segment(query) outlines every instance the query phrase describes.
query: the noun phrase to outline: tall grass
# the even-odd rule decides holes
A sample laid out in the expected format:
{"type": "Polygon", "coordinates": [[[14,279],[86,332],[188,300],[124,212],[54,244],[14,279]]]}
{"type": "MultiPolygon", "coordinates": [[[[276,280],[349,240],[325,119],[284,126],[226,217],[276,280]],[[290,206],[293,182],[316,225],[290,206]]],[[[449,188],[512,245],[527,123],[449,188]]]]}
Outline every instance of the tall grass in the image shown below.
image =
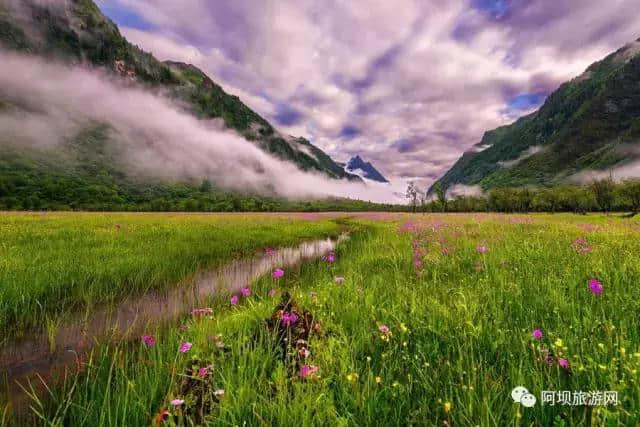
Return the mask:
{"type": "Polygon", "coordinates": [[[129,294],[141,293],[150,288],[173,284],[188,277],[200,269],[209,268],[236,257],[249,255],[266,246],[292,245],[301,241],[339,234],[341,226],[333,220],[309,221],[301,217],[289,218],[284,215],[252,214],[246,215],[217,214],[79,214],[75,213],[19,214],[1,213],[0,218],[0,329],[8,335],[18,334],[27,327],[42,323],[46,316],[117,300],[129,294]]]}
{"type": "Polygon", "coordinates": [[[54,403],[41,409],[51,423],[68,425],[148,425],[164,408],[171,412],[163,425],[350,425],[634,425],[640,421],[640,286],[638,223],[603,217],[466,215],[412,216],[409,224],[366,222],[369,228],[339,248],[335,264],[320,260],[287,272],[281,281],[266,276],[251,286],[252,294],[233,307],[224,296],[212,301],[215,315],[186,321],[186,326],[151,332],[158,340],[153,348],[140,343],[104,348],[95,354],[85,370],[54,391],[54,403]],[[304,361],[294,354],[283,355],[276,333],[266,325],[285,291],[320,324],[309,338],[311,355],[304,361]],[[618,406],[554,406],[538,404],[528,409],[511,400],[511,389],[522,385],[539,398],[542,390],[618,391],[618,406]],[[302,378],[297,373],[302,363],[317,366],[317,374],[302,378]],[[589,291],[588,282],[592,277],[600,280],[605,288],[600,296],[589,291]],[[190,352],[179,353],[180,342],[193,342],[190,352]],[[207,377],[194,376],[196,368],[210,367],[207,377]],[[174,409],[170,404],[171,399],[183,399],[186,403],[174,409]],[[541,329],[544,335],[540,341],[531,336],[534,329],[541,329]],[[570,367],[560,367],[559,359],[568,359],[570,367]],[[267,294],[273,287],[280,292],[272,298],[267,294]],[[336,284],[335,276],[343,276],[344,284],[336,284]],[[222,388],[225,392],[221,399],[214,392],[222,388]],[[215,343],[223,340],[223,350],[215,343]]]}

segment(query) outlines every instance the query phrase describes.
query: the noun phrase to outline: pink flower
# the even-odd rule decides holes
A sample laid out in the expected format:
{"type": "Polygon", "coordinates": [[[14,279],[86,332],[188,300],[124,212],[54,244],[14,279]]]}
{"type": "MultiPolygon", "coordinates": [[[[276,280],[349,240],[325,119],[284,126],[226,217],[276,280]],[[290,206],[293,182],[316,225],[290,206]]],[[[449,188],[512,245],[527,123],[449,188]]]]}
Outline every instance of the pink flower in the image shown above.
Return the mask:
{"type": "Polygon", "coordinates": [[[282,324],[286,327],[287,327],[296,323],[298,319],[298,316],[294,313],[296,312],[287,313],[289,312],[284,312],[282,315],[282,324]]]}
{"type": "Polygon", "coordinates": [[[559,358],[557,362],[559,366],[565,369],[567,369],[570,367],[570,363],[567,359],[561,358],[560,360],[559,358]]]}
{"type": "Polygon", "coordinates": [[[156,342],[155,338],[153,336],[149,335],[143,335],[142,337],[142,341],[146,346],[151,347],[155,346],[156,342]]]}
{"type": "Polygon", "coordinates": [[[250,288],[246,287],[244,288],[242,288],[241,293],[244,297],[246,297],[250,296],[251,292],[250,288]]]}
{"type": "Polygon", "coordinates": [[[192,343],[188,342],[184,342],[180,344],[179,350],[181,353],[185,353],[189,351],[191,349],[192,345],[192,343]]]}
{"type": "Polygon", "coordinates": [[[603,290],[603,286],[601,282],[595,278],[590,280],[588,284],[591,292],[595,295],[597,295],[602,294],[603,290]]]}
{"type": "Polygon", "coordinates": [[[237,305],[239,300],[238,296],[235,295],[231,297],[231,305],[237,305]]]}
{"type": "Polygon", "coordinates": [[[543,337],[543,333],[541,329],[534,329],[532,333],[533,338],[538,339],[536,340],[541,340],[543,337]]]}
{"type": "Polygon", "coordinates": [[[483,254],[487,253],[489,251],[488,247],[484,246],[477,246],[476,249],[477,252],[483,254]]]}
{"type": "Polygon", "coordinates": [[[277,252],[277,250],[273,248],[266,248],[265,250],[265,254],[268,256],[275,256],[277,252]]]}
{"type": "Polygon", "coordinates": [[[302,366],[298,374],[301,378],[305,378],[310,377],[316,374],[318,370],[317,366],[311,365],[306,365],[302,366]]]}
{"type": "Polygon", "coordinates": [[[269,291],[268,296],[270,297],[274,297],[276,295],[277,291],[275,288],[273,288],[269,291]]]}
{"type": "Polygon", "coordinates": [[[206,377],[208,374],[208,369],[207,367],[203,367],[198,369],[198,376],[202,377],[206,377]]]}
{"type": "Polygon", "coordinates": [[[180,399],[174,399],[169,403],[174,407],[178,407],[184,404],[184,400],[180,399]]]}
{"type": "Polygon", "coordinates": [[[275,270],[274,270],[272,274],[272,276],[274,279],[278,279],[282,278],[284,274],[284,270],[283,270],[279,268],[275,270]]]}
{"type": "Polygon", "coordinates": [[[378,327],[379,331],[384,335],[388,335],[390,332],[390,330],[388,326],[383,324],[378,327]]]}
{"type": "Polygon", "coordinates": [[[331,252],[327,255],[326,259],[328,263],[334,263],[335,261],[335,254],[332,252],[331,252]]]}
{"type": "Polygon", "coordinates": [[[336,277],[335,278],[335,283],[339,285],[341,285],[343,284],[345,279],[343,278],[345,277],[338,276],[336,277]]]}

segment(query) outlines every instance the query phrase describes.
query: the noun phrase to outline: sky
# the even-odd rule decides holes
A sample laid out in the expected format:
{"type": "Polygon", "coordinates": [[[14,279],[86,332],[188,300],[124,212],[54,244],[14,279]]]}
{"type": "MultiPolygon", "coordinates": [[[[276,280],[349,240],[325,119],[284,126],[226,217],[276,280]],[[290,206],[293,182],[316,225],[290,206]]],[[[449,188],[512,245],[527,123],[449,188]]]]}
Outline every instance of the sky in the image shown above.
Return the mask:
{"type": "Polygon", "coordinates": [[[557,0],[231,0],[99,0],[99,7],[118,24],[128,40],[162,59],[191,62],[285,133],[305,137],[340,162],[358,154],[398,185],[413,179],[428,186],[451,167],[461,154],[479,142],[484,132],[512,121],[537,109],[551,92],[563,82],[579,75],[591,64],[640,36],[640,17],[634,0],[557,0]]]}

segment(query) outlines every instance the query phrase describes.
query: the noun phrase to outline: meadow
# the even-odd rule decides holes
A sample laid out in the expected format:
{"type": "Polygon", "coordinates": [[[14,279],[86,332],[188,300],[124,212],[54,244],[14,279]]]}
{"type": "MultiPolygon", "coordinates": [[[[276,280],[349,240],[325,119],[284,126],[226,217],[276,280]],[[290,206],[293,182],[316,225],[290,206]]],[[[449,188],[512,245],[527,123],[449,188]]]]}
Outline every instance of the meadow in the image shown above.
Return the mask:
{"type": "Polygon", "coordinates": [[[212,268],[232,259],[250,255],[268,246],[289,246],[302,241],[339,234],[344,227],[333,219],[306,221],[303,214],[296,217],[273,214],[146,214],[32,213],[0,213],[0,328],[4,333],[0,338],[22,334],[33,326],[67,312],[86,309],[96,305],[116,302],[128,296],[186,281],[198,271],[212,268]]]}
{"type": "MultiPolygon", "coordinates": [[[[31,405],[38,423],[53,425],[393,425],[566,426],[635,425],[640,422],[640,238],[640,221],[613,216],[556,214],[514,215],[481,214],[395,215],[374,214],[341,220],[352,228],[351,238],[326,257],[263,277],[236,294],[217,295],[182,322],[171,327],[151,328],[140,339],[96,348],[63,383],[52,385],[48,393],[34,399],[31,405]],[[585,404],[541,402],[542,391],[585,393],[585,404]],[[514,402],[510,394],[515,386],[525,386],[539,401],[531,408],[514,402]],[[617,402],[598,400],[593,396],[610,391],[617,391],[617,402]]],[[[336,222],[320,216],[303,221],[305,229],[325,233],[337,229],[336,222]]],[[[168,238],[172,228],[186,220],[153,216],[168,238]]],[[[113,234],[113,216],[83,218],[108,225],[113,234]]],[[[11,422],[7,410],[3,422],[11,422]]],[[[35,218],[13,220],[47,221],[35,218]]]]}

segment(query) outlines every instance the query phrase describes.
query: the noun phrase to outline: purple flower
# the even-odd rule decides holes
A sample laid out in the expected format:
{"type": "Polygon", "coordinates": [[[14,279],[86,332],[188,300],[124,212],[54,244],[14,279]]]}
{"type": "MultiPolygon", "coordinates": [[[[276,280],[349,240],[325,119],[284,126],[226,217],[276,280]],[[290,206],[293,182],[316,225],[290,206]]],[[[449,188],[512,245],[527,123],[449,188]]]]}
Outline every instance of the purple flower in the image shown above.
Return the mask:
{"type": "Polygon", "coordinates": [[[335,254],[332,252],[327,255],[326,259],[328,263],[334,263],[335,261],[335,254]]]}
{"type": "Polygon", "coordinates": [[[246,287],[244,288],[242,288],[241,293],[244,297],[246,297],[250,296],[251,292],[250,288],[246,287]]]}
{"type": "Polygon", "coordinates": [[[235,295],[231,297],[231,305],[237,305],[239,300],[238,296],[235,295]]]}
{"type": "Polygon", "coordinates": [[[141,337],[143,343],[149,347],[151,347],[155,346],[156,342],[155,338],[153,336],[149,335],[143,335],[142,338],[141,337]]]}
{"type": "Polygon", "coordinates": [[[181,353],[185,353],[189,351],[191,349],[192,345],[192,343],[188,342],[184,342],[180,344],[179,350],[181,353]]]}
{"type": "Polygon", "coordinates": [[[269,291],[268,296],[270,297],[274,297],[276,295],[277,291],[275,288],[273,288],[269,291]]]}
{"type": "Polygon", "coordinates": [[[296,312],[287,313],[289,312],[284,312],[282,315],[282,324],[286,327],[287,327],[296,323],[298,319],[298,316],[294,313],[296,312]]]}
{"type": "Polygon", "coordinates": [[[559,361],[557,362],[559,366],[565,369],[568,369],[570,366],[570,362],[567,360],[569,359],[562,358],[557,360],[559,361]]]}
{"type": "Polygon", "coordinates": [[[543,337],[543,333],[541,329],[534,329],[532,333],[533,338],[534,338],[537,340],[541,340],[543,337]]]}
{"type": "Polygon", "coordinates": [[[488,247],[484,246],[477,246],[476,249],[477,252],[483,254],[487,253],[489,251],[488,247]]]}
{"type": "Polygon", "coordinates": [[[603,290],[603,286],[601,282],[598,280],[594,278],[594,279],[589,280],[588,284],[591,292],[595,295],[597,295],[602,294],[603,290]]]}
{"type": "Polygon", "coordinates": [[[274,279],[278,279],[282,278],[284,274],[284,270],[283,270],[279,268],[275,270],[274,270],[272,274],[272,276],[274,279]]]}
{"type": "Polygon", "coordinates": [[[169,403],[174,407],[178,407],[184,404],[184,400],[180,399],[174,399],[169,403]]]}
{"type": "Polygon", "coordinates": [[[202,377],[206,377],[208,374],[208,369],[207,367],[203,367],[198,369],[198,376],[202,377]]]}
{"type": "Polygon", "coordinates": [[[298,374],[301,378],[305,378],[310,377],[316,374],[318,370],[317,366],[311,365],[306,365],[302,366],[298,374]]]}

